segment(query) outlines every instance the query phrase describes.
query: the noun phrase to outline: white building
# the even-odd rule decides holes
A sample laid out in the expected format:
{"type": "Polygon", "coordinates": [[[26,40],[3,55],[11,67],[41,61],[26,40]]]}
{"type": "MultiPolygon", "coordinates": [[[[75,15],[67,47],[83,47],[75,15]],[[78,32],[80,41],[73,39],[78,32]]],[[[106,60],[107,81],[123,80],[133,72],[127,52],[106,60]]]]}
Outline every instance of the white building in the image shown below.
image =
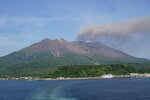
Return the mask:
{"type": "Polygon", "coordinates": [[[109,75],[102,75],[101,78],[111,78],[115,77],[111,74],[107,74],[109,75]]]}
{"type": "Polygon", "coordinates": [[[57,79],[66,79],[63,77],[57,77],[57,79]]]}

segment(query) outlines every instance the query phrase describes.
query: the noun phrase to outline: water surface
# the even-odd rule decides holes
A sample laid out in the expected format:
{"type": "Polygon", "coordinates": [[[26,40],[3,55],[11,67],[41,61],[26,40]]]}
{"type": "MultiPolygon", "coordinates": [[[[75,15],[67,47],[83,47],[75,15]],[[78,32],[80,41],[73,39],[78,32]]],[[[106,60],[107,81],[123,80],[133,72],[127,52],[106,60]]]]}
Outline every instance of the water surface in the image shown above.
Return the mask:
{"type": "Polygon", "coordinates": [[[91,80],[66,80],[68,81],[63,80],[55,81],[0,81],[0,100],[150,100],[150,78],[127,78],[125,79],[111,79],[91,80]]]}

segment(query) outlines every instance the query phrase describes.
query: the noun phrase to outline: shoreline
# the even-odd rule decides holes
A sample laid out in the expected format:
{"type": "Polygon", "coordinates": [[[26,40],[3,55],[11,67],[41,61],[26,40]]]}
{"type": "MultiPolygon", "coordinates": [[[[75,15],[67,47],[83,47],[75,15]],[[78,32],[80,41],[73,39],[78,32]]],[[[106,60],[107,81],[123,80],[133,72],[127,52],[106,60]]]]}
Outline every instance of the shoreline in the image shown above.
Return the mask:
{"type": "Polygon", "coordinates": [[[22,77],[16,78],[14,77],[10,78],[0,78],[0,80],[18,80],[33,81],[42,81],[57,80],[84,80],[88,79],[86,80],[91,79],[111,79],[115,78],[113,79],[118,78],[150,78],[150,74],[147,73],[143,74],[136,73],[132,73],[128,75],[114,75],[110,74],[104,75],[97,77],[85,77],[71,78],[67,77],[69,78],[62,77],[58,77],[54,79],[55,78],[45,78],[31,77],[22,77]]]}

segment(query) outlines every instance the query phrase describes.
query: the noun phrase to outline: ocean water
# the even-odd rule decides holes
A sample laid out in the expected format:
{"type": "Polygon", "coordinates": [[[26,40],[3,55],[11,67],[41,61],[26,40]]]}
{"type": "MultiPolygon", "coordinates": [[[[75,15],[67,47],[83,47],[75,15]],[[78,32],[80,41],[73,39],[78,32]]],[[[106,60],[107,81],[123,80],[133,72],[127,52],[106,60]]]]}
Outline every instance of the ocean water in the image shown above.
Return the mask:
{"type": "Polygon", "coordinates": [[[17,81],[12,80],[6,81],[0,81],[0,100],[150,100],[150,78],[126,78],[122,79],[111,79],[91,80],[67,80],[47,81],[21,81],[15,80],[17,81]]]}

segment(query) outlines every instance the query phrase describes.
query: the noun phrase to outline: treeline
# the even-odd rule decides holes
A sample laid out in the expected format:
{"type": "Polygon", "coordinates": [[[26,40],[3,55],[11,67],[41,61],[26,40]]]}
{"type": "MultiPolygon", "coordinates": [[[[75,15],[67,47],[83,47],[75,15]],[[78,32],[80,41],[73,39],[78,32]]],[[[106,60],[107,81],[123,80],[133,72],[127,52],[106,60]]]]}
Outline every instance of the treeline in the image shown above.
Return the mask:
{"type": "MultiPolygon", "coordinates": [[[[27,63],[22,63],[16,64],[10,67],[6,67],[6,69],[4,68],[0,68],[0,76],[1,78],[14,77],[27,77],[32,76],[30,77],[48,78],[66,77],[74,78],[77,77],[93,77],[100,76],[105,74],[122,75],[126,75],[132,73],[150,73],[150,64],[140,64],[143,66],[138,67],[136,66],[141,65],[137,63],[129,64],[115,64],[97,65],[70,65],[62,66],[54,68],[50,67],[51,65],[52,64],[47,64],[47,60],[43,60],[46,62],[44,63],[39,61],[27,63]],[[148,67],[143,67],[145,65],[148,67]]],[[[55,65],[54,61],[53,64],[54,65],[55,65]]]]}
{"type": "Polygon", "coordinates": [[[50,71],[49,77],[53,78],[62,77],[68,77],[72,78],[79,77],[93,77],[100,76],[106,74],[121,75],[125,75],[138,71],[135,68],[127,64],[113,64],[111,65],[84,65],[68,66],[62,66],[57,68],[51,72],[50,71]]]}
{"type": "Polygon", "coordinates": [[[145,68],[141,69],[139,69],[138,68],[137,73],[150,73],[150,68],[145,68]]]}

